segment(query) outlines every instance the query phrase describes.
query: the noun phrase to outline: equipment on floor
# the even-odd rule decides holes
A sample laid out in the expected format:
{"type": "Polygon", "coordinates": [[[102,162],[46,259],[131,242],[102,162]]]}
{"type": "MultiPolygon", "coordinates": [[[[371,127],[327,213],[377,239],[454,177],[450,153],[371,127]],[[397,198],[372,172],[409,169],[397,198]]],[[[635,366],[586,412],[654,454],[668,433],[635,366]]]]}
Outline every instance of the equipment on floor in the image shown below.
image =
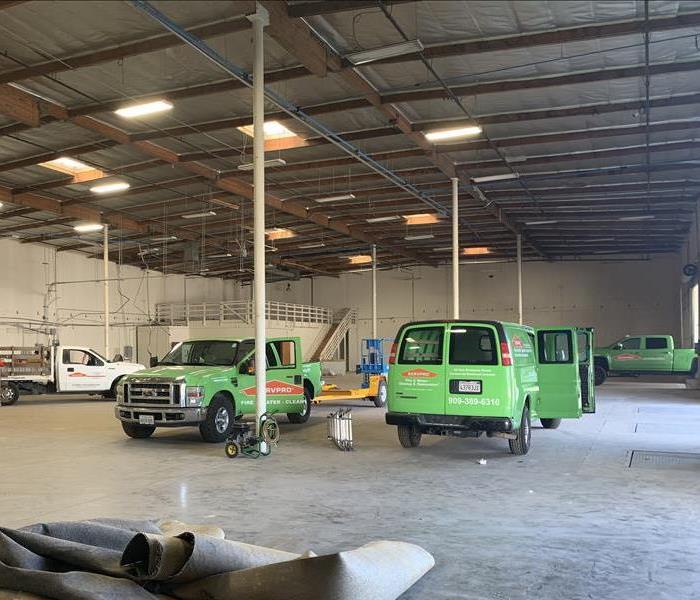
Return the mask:
{"type": "Polygon", "coordinates": [[[360,362],[356,367],[356,373],[364,376],[360,388],[340,389],[337,385],[329,384],[322,387],[321,394],[313,400],[318,403],[343,400],[364,399],[369,399],[378,407],[385,407],[387,395],[388,354],[385,350],[385,346],[393,342],[393,338],[369,338],[361,340],[360,355],[360,362]]]}
{"type": "Polygon", "coordinates": [[[225,453],[228,458],[235,458],[241,455],[250,458],[257,458],[261,456],[268,456],[272,450],[272,446],[276,446],[280,438],[279,426],[271,413],[264,413],[260,419],[260,436],[256,435],[253,427],[254,423],[239,421],[234,424],[232,431],[226,440],[225,447],[225,453]]]}
{"type": "Polygon", "coordinates": [[[347,409],[331,413],[327,416],[328,432],[328,439],[332,441],[337,448],[342,451],[350,451],[354,449],[353,444],[352,415],[351,409],[347,409]]]}

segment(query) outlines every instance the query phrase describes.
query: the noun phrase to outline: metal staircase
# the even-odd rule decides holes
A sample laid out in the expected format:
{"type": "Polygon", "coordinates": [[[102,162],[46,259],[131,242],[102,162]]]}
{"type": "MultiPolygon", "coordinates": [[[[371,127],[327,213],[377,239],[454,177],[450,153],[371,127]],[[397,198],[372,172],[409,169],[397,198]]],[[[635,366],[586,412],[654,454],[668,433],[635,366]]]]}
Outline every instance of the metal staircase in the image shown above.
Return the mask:
{"type": "Polygon", "coordinates": [[[355,321],[356,317],[356,310],[352,308],[345,308],[339,310],[335,313],[331,327],[326,335],[319,344],[312,357],[312,361],[327,361],[331,360],[350,327],[355,321]]]}

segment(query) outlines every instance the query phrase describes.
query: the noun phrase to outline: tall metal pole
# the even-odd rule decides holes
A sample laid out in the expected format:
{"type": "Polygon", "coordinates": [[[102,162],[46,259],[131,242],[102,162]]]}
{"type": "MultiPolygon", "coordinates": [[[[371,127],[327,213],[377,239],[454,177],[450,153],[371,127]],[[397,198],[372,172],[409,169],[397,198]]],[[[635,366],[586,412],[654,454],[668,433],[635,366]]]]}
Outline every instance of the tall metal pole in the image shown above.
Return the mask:
{"type": "Polygon", "coordinates": [[[265,345],[266,341],[265,288],[265,182],[264,157],[265,151],[264,128],[264,100],[264,27],[269,24],[269,14],[265,8],[256,2],[256,13],[247,17],[253,23],[254,37],[253,102],[253,118],[254,140],[253,144],[254,182],[254,303],[256,402],[256,434],[260,436],[260,423],[262,415],[266,412],[266,360],[265,345]]]}
{"type": "Polygon", "coordinates": [[[109,360],[110,334],[110,314],[109,291],[109,226],[105,223],[103,231],[103,278],[104,324],[104,357],[109,360]]]}
{"type": "Polygon", "coordinates": [[[518,304],[518,322],[523,325],[523,285],[522,262],[522,235],[517,233],[516,238],[517,266],[518,304]]]}
{"type": "Polygon", "coordinates": [[[371,337],[375,340],[377,337],[377,286],[376,271],[377,263],[376,244],[372,244],[372,316],[372,332],[371,337]]]}
{"type": "Polygon", "coordinates": [[[452,186],[452,305],[452,314],[454,319],[459,319],[459,235],[458,194],[459,178],[451,178],[452,186]]]}

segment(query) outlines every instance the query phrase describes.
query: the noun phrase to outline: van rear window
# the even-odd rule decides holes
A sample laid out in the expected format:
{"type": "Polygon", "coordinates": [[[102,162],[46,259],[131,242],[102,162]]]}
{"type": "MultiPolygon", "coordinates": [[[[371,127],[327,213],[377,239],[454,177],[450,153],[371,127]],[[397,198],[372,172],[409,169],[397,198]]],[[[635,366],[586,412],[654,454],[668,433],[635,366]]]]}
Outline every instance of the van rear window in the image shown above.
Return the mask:
{"type": "Polygon", "coordinates": [[[442,364],[442,352],[444,327],[422,327],[420,328],[409,328],[405,333],[401,345],[398,362],[404,364],[442,364]]]}
{"type": "Polygon", "coordinates": [[[494,365],[498,364],[497,346],[493,330],[485,327],[459,326],[451,329],[450,335],[449,362],[454,365],[494,365]]]}

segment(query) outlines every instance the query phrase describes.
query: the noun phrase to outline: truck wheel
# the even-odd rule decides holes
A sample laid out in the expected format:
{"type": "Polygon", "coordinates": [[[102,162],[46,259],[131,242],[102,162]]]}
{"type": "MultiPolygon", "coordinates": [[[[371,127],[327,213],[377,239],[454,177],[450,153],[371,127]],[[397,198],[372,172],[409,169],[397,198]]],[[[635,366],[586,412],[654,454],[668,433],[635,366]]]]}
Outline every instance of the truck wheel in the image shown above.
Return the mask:
{"type": "Polygon", "coordinates": [[[312,400],[310,390],[306,387],[304,387],[304,407],[302,412],[298,413],[287,413],[287,416],[290,423],[298,424],[302,424],[307,422],[310,416],[312,400]]]}
{"type": "Polygon", "coordinates": [[[407,448],[412,448],[417,447],[420,445],[422,434],[420,430],[414,425],[407,425],[404,424],[398,425],[397,429],[399,441],[402,447],[407,448]]]}
{"type": "Polygon", "coordinates": [[[544,429],[556,429],[560,426],[562,418],[551,419],[541,418],[540,421],[544,429]]]}
{"type": "Polygon", "coordinates": [[[516,432],[516,438],[509,440],[509,445],[511,453],[515,455],[523,455],[527,454],[530,448],[531,434],[530,412],[528,407],[526,404],[523,410],[520,427],[516,432]]]}
{"type": "Polygon", "coordinates": [[[377,395],[370,398],[373,402],[375,406],[380,408],[386,406],[387,398],[387,386],[385,381],[381,380],[378,384],[377,395]]]}
{"type": "Polygon", "coordinates": [[[15,404],[18,400],[20,396],[19,389],[14,383],[8,382],[0,386],[0,406],[9,406],[15,404]]]}
{"type": "Polygon", "coordinates": [[[607,378],[607,372],[605,368],[599,365],[595,365],[594,372],[594,382],[596,387],[604,383],[607,378]]]}
{"type": "Polygon", "coordinates": [[[133,423],[126,422],[122,422],[122,427],[127,436],[137,439],[142,439],[149,438],[155,431],[156,427],[149,425],[141,425],[133,423]]]}
{"type": "Polygon", "coordinates": [[[689,376],[690,374],[690,378],[695,378],[697,374],[698,370],[698,362],[697,358],[692,361],[689,376]]]}
{"type": "Polygon", "coordinates": [[[205,421],[200,424],[199,428],[202,439],[206,442],[213,443],[219,443],[225,441],[234,426],[235,412],[233,405],[230,399],[222,394],[216,394],[212,400],[207,410],[205,421]]]}

